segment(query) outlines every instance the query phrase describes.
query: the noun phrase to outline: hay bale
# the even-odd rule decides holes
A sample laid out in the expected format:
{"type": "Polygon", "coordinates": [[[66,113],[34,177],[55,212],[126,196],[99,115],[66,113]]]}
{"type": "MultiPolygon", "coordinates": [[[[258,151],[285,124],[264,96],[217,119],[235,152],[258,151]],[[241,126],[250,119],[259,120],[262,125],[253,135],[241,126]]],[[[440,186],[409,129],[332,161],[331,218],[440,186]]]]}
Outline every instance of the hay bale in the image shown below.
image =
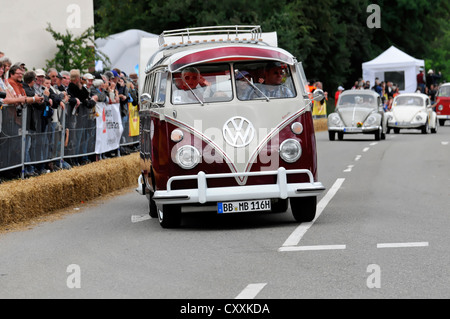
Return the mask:
{"type": "Polygon", "coordinates": [[[63,170],[25,180],[16,180],[0,184],[0,227],[19,222],[27,221],[36,217],[83,202],[86,202],[118,190],[135,185],[140,172],[139,165],[139,153],[135,153],[128,156],[113,158],[92,163],[88,165],[73,168],[69,170],[63,170]]]}
{"type": "Polygon", "coordinates": [[[315,119],[313,120],[315,132],[326,131],[328,130],[327,122],[327,118],[318,118],[320,119],[315,119]]]}

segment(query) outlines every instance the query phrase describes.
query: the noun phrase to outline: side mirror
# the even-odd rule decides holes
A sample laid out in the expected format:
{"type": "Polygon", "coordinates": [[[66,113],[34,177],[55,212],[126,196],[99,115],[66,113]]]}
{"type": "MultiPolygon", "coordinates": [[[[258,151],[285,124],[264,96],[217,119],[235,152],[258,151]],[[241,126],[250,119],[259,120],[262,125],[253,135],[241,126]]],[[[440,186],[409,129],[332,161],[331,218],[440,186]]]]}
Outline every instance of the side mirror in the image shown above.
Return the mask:
{"type": "Polygon", "coordinates": [[[140,100],[141,104],[150,103],[152,99],[151,100],[151,95],[147,93],[143,93],[140,97],[140,100]]]}
{"type": "Polygon", "coordinates": [[[322,101],[324,98],[324,94],[323,90],[319,89],[316,89],[313,93],[312,99],[315,101],[322,101]]]}

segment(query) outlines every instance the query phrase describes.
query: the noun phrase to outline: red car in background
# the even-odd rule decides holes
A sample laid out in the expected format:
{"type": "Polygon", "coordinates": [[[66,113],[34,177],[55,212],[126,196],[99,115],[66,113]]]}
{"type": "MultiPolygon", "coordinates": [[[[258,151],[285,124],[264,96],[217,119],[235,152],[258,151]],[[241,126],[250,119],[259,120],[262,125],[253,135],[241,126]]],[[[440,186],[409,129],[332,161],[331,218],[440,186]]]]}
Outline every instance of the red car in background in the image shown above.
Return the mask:
{"type": "Polygon", "coordinates": [[[441,85],[438,91],[438,92],[436,100],[436,112],[439,123],[442,127],[444,125],[446,120],[450,120],[450,83],[446,83],[441,85]]]}

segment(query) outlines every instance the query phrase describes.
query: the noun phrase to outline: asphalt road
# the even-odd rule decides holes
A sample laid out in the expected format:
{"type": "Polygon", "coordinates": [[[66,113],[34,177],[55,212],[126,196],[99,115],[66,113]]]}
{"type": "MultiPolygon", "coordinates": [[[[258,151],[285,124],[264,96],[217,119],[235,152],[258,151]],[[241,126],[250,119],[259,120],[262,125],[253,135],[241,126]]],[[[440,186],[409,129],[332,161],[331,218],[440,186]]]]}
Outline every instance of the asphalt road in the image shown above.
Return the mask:
{"type": "Polygon", "coordinates": [[[296,224],[291,213],[273,214],[210,216],[195,213],[185,217],[181,228],[172,230],[162,229],[157,220],[148,218],[146,197],[139,195],[132,189],[120,196],[101,200],[59,220],[41,224],[30,230],[0,235],[0,298],[88,298],[227,299],[380,298],[450,298],[450,200],[450,126],[446,125],[435,134],[422,135],[417,131],[403,131],[399,134],[388,134],[386,140],[375,142],[372,136],[360,135],[345,136],[343,141],[329,141],[326,131],[317,133],[319,180],[328,188],[319,199],[318,218],[312,223],[296,224]]]}

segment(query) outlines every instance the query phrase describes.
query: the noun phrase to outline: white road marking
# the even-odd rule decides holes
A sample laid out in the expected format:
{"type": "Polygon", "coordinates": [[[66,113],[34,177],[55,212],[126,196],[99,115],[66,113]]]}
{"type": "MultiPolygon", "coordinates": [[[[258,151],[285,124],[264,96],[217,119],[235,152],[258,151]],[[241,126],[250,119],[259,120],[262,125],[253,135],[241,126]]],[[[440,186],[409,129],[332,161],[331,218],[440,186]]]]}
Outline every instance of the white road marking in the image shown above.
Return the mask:
{"type": "Polygon", "coordinates": [[[441,144],[443,145],[447,145],[450,143],[447,141],[442,141],[441,144]]]}
{"type": "Polygon", "coordinates": [[[265,287],[267,283],[259,283],[255,284],[250,284],[234,299],[251,299],[255,298],[258,293],[265,287]]]}
{"type": "Polygon", "coordinates": [[[355,161],[359,161],[362,157],[362,155],[358,155],[355,157],[355,161]]]}
{"type": "Polygon", "coordinates": [[[346,245],[316,245],[314,246],[297,246],[281,247],[277,250],[281,252],[286,251],[309,251],[328,250],[342,250],[346,249],[346,245]]]}
{"type": "Polygon", "coordinates": [[[297,227],[294,231],[287,239],[282,246],[284,247],[289,246],[296,246],[300,241],[304,235],[317,219],[337,192],[342,185],[346,178],[340,178],[336,180],[336,181],[324,197],[320,201],[317,206],[315,219],[311,222],[307,222],[303,223],[297,227]]]}
{"type": "Polygon", "coordinates": [[[367,147],[363,149],[363,152],[366,152],[371,148],[367,147]]]}
{"type": "Polygon", "coordinates": [[[387,243],[377,244],[377,248],[396,248],[415,247],[425,247],[429,246],[429,243],[427,242],[409,242],[405,243],[387,243]]]}
{"type": "Polygon", "coordinates": [[[132,223],[136,223],[141,222],[152,218],[147,214],[145,215],[132,215],[131,217],[131,221],[132,223]]]}
{"type": "Polygon", "coordinates": [[[378,144],[378,142],[373,142],[369,145],[372,146],[374,146],[378,144]]]}
{"type": "Polygon", "coordinates": [[[349,165],[348,164],[347,169],[346,169],[342,172],[351,172],[353,167],[355,166],[353,165],[349,165]]]}

